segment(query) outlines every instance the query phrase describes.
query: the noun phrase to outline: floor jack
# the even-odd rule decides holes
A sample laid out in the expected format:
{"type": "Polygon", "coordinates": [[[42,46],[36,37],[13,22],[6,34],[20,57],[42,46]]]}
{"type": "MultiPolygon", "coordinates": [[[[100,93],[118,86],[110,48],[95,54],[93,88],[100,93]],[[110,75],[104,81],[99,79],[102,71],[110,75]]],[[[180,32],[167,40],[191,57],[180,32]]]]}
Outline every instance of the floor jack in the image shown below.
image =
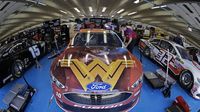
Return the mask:
{"type": "MultiPolygon", "coordinates": [[[[169,93],[171,88],[172,84],[175,84],[176,82],[173,78],[169,77],[168,76],[168,69],[167,67],[167,72],[165,72],[165,71],[161,69],[157,69],[156,72],[157,73],[150,72],[146,72],[145,71],[144,76],[150,84],[154,89],[161,89],[161,90],[166,97],[171,94],[169,93]]],[[[169,63],[168,61],[167,63],[169,63]]]]}
{"type": "Polygon", "coordinates": [[[6,112],[23,112],[25,109],[27,105],[30,101],[32,97],[36,91],[37,90],[33,88],[27,81],[24,76],[23,74],[22,77],[25,82],[25,84],[15,84],[12,88],[6,95],[3,100],[3,101],[7,106],[8,104],[8,110],[7,108],[6,112]]]}

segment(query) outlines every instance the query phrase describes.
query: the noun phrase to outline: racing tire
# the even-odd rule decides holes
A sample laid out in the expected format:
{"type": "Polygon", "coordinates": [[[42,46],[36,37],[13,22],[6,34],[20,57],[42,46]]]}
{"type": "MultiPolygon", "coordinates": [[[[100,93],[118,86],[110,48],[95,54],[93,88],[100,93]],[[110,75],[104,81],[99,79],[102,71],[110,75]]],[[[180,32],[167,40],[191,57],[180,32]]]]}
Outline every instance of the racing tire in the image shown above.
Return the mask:
{"type": "Polygon", "coordinates": [[[150,47],[149,49],[148,47],[144,49],[144,55],[150,57],[151,53],[150,55],[151,51],[150,53],[150,47]]]}
{"type": "Polygon", "coordinates": [[[12,71],[13,76],[16,78],[22,77],[21,76],[23,73],[24,69],[24,65],[22,61],[21,60],[18,60],[14,61],[14,62],[11,69],[12,71]]]}
{"type": "Polygon", "coordinates": [[[3,81],[0,80],[0,88],[2,88],[4,84],[3,85],[3,81]]]}
{"type": "Polygon", "coordinates": [[[188,90],[190,90],[192,88],[194,81],[192,73],[188,71],[183,71],[180,76],[179,79],[180,85],[184,88],[188,90]]]}

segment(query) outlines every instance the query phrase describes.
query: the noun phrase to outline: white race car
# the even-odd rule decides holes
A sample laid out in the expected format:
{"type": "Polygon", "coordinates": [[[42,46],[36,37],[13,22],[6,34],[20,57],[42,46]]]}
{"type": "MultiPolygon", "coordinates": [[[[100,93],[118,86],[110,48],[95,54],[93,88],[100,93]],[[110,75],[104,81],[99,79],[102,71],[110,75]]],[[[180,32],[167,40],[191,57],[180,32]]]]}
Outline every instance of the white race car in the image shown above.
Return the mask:
{"type": "Polygon", "coordinates": [[[157,62],[164,67],[168,66],[167,65],[168,53],[169,55],[169,68],[173,75],[177,76],[179,80],[181,86],[186,89],[190,91],[193,97],[197,99],[200,99],[200,65],[194,61],[192,59],[187,50],[183,47],[173,42],[167,40],[159,39],[153,39],[147,40],[141,39],[139,46],[140,51],[144,53],[144,54],[157,62]],[[169,53],[167,52],[168,50],[169,48],[169,53]]]}

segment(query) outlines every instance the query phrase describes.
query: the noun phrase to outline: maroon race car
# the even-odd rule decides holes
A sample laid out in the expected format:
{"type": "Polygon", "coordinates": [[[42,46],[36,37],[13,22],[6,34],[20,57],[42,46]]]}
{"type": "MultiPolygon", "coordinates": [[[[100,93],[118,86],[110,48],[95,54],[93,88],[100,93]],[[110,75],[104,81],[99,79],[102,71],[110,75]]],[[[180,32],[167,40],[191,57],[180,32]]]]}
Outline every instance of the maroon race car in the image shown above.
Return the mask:
{"type": "Polygon", "coordinates": [[[94,29],[90,30],[86,29],[83,29],[73,38],[68,48],[65,49],[63,53],[54,60],[52,64],[51,69],[52,86],[54,95],[57,103],[59,107],[65,111],[97,112],[106,111],[104,112],[110,111],[114,112],[121,111],[125,111],[129,110],[135,106],[139,99],[141,87],[142,87],[142,66],[138,59],[134,56],[127,50],[122,42],[117,35],[117,34],[112,31],[105,30],[101,29],[94,29]]]}

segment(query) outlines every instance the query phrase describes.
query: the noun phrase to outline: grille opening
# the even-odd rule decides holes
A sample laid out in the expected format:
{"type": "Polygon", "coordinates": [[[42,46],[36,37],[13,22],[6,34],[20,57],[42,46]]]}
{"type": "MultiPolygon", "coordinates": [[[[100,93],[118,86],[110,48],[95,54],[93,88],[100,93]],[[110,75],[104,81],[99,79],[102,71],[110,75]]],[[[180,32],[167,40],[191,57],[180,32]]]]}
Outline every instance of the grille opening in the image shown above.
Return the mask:
{"type": "Polygon", "coordinates": [[[193,11],[185,4],[182,5],[191,13],[193,13],[193,11]]]}
{"type": "Polygon", "coordinates": [[[64,94],[65,98],[73,102],[82,104],[91,105],[105,105],[121,102],[128,99],[132,94],[130,93],[123,93],[107,94],[101,94],[95,95],[87,94],[71,93],[67,93],[69,94],[64,94]]]}
{"type": "Polygon", "coordinates": [[[11,2],[7,2],[0,10],[1,11],[3,11],[10,3],[11,2]]]}

